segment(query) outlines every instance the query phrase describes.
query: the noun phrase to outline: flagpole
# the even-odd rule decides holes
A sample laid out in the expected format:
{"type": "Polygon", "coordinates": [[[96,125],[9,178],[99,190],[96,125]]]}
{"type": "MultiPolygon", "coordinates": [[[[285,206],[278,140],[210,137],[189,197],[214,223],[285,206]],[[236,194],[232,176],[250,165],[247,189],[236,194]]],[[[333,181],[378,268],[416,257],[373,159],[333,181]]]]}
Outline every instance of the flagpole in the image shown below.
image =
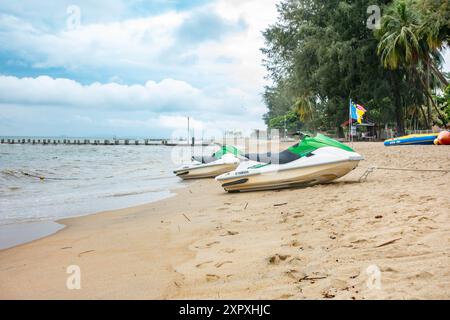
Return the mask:
{"type": "Polygon", "coordinates": [[[352,127],[351,122],[352,122],[351,115],[351,109],[352,101],[350,97],[349,102],[349,124],[348,122],[349,128],[349,142],[351,142],[351,136],[352,132],[351,131],[352,127]]]}

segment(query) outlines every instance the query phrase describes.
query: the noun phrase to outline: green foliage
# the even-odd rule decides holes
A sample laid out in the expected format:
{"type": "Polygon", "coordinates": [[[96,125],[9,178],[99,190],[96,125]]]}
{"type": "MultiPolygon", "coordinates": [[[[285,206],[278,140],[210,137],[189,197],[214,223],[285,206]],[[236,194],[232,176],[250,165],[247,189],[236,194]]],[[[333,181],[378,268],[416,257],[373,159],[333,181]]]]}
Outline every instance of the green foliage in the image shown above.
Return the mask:
{"type": "Polygon", "coordinates": [[[444,83],[446,79],[438,70],[441,62],[437,49],[448,43],[448,0],[396,0],[392,1],[356,0],[341,1],[337,0],[283,0],[278,6],[279,19],[264,32],[265,46],[262,50],[266,58],[264,62],[273,85],[266,88],[264,98],[269,111],[264,117],[270,127],[282,116],[291,111],[295,111],[306,127],[324,130],[336,128],[348,118],[349,98],[367,107],[369,120],[382,126],[386,123],[396,123],[399,130],[413,117],[425,127],[429,125],[421,107],[427,100],[432,88],[444,83]],[[368,5],[379,5],[383,10],[382,29],[375,33],[366,27],[368,5]],[[434,74],[427,83],[427,70],[434,74]]]}
{"type": "Polygon", "coordinates": [[[413,0],[400,0],[393,2],[391,6],[387,7],[382,20],[382,27],[380,32],[378,32],[380,38],[377,50],[384,67],[394,70],[398,69],[401,65],[416,64],[421,56],[425,56],[428,49],[424,40],[420,38],[419,27],[420,29],[420,20],[419,15],[412,6],[413,0]]]}
{"type": "Polygon", "coordinates": [[[277,129],[281,131],[279,132],[284,132],[285,126],[286,123],[286,129],[291,133],[297,131],[300,125],[298,115],[293,110],[289,110],[285,115],[281,115],[270,119],[269,124],[269,128],[272,129],[277,129]]]}
{"type": "Polygon", "coordinates": [[[446,118],[446,123],[444,123],[444,126],[449,124],[450,122],[450,85],[447,87],[442,95],[436,97],[437,103],[439,107],[440,110],[445,114],[446,118]]]}

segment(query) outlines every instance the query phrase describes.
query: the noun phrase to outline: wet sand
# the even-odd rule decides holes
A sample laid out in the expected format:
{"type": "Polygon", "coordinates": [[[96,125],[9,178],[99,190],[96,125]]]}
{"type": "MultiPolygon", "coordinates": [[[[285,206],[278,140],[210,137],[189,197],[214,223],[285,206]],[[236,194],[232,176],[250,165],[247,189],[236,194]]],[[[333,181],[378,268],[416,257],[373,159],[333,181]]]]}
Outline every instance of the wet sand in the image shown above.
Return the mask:
{"type": "Polygon", "coordinates": [[[191,183],[186,188],[176,190],[177,196],[147,205],[59,221],[67,227],[51,236],[0,252],[0,299],[65,299],[188,299],[450,299],[450,200],[448,191],[450,174],[441,172],[401,171],[377,170],[369,175],[367,181],[359,183],[359,179],[369,166],[424,169],[450,169],[450,147],[420,146],[386,148],[380,143],[354,143],[355,149],[367,158],[356,170],[336,182],[306,188],[236,194],[226,194],[215,180],[203,180],[191,183]],[[75,264],[81,269],[81,290],[67,290],[67,268],[75,264]]]}

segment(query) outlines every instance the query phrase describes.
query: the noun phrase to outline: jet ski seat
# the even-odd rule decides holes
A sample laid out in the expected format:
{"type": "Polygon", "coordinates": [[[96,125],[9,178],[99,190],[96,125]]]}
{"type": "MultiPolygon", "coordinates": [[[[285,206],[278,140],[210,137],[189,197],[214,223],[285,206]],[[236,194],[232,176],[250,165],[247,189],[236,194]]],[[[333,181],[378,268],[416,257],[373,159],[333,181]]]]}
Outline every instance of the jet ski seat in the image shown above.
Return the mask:
{"type": "Polygon", "coordinates": [[[294,161],[299,159],[301,157],[298,155],[293,153],[289,150],[286,150],[282,152],[277,154],[268,153],[256,154],[246,154],[244,155],[247,159],[267,164],[286,164],[294,161]]]}
{"type": "Polygon", "coordinates": [[[206,164],[211,163],[218,160],[218,159],[213,156],[203,156],[201,157],[197,156],[193,156],[192,159],[193,160],[200,162],[203,164],[206,164]]]}

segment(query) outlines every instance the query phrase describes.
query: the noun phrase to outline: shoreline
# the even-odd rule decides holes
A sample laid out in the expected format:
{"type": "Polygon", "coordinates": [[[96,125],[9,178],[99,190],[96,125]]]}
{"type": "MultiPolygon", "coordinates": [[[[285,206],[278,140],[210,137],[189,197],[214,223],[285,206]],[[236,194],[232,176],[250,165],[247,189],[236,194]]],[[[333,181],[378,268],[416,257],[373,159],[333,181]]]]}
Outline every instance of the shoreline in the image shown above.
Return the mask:
{"type": "Polygon", "coordinates": [[[355,149],[367,158],[357,169],[338,181],[329,184],[303,188],[235,194],[226,194],[215,180],[196,181],[173,191],[174,197],[130,208],[103,212],[81,217],[57,220],[68,227],[50,236],[12,248],[0,251],[0,298],[13,299],[239,299],[450,299],[450,218],[448,214],[450,201],[443,192],[448,186],[448,174],[436,173],[374,171],[363,184],[357,181],[370,165],[412,168],[449,168],[450,158],[447,147],[403,147],[388,149],[377,143],[354,143],[355,149]],[[81,290],[68,290],[66,267],[77,264],[81,270],[81,290]],[[381,287],[373,289],[366,285],[373,269],[381,273],[381,287]]]}
{"type": "Polygon", "coordinates": [[[186,187],[182,185],[177,185],[171,187],[166,190],[167,194],[159,196],[144,203],[141,201],[137,204],[129,206],[119,206],[118,208],[102,210],[89,213],[78,214],[71,216],[49,220],[33,220],[21,222],[16,222],[0,225],[0,251],[9,249],[47,237],[52,235],[68,227],[63,222],[64,220],[69,219],[80,218],[112,211],[118,211],[144,205],[149,205],[156,202],[176,196],[175,190],[186,187]]]}

